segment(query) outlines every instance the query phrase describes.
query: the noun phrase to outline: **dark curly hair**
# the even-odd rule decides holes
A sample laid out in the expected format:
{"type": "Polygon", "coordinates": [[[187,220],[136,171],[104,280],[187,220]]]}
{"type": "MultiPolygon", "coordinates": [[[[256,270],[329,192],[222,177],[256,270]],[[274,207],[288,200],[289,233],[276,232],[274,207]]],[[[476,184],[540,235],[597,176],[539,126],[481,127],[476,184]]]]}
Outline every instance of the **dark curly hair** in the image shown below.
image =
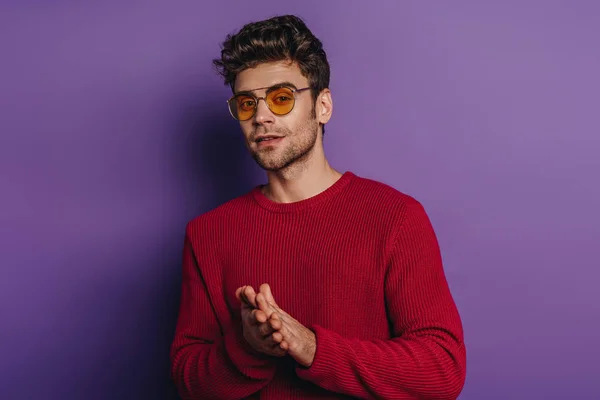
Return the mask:
{"type": "Polygon", "coordinates": [[[308,79],[314,102],[322,90],[329,87],[330,73],[330,67],[322,43],[308,28],[301,18],[293,15],[284,15],[244,25],[238,33],[228,35],[222,45],[221,57],[212,61],[218,72],[224,79],[224,83],[233,89],[237,74],[246,69],[251,68],[261,63],[288,60],[296,63],[304,76],[308,79]]]}

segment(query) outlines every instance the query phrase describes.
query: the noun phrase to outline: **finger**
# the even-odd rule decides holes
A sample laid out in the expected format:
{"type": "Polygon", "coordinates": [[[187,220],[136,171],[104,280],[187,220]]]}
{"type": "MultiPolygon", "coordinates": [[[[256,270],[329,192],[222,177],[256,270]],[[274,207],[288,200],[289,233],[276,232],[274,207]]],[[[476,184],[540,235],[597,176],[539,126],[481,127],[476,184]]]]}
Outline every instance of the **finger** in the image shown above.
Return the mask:
{"type": "Polygon", "coordinates": [[[260,292],[264,294],[266,299],[268,303],[273,304],[271,305],[276,306],[276,302],[275,301],[270,287],[269,284],[265,283],[259,287],[260,292]]]}
{"type": "Polygon", "coordinates": [[[275,330],[279,330],[282,329],[283,325],[282,320],[281,320],[276,312],[274,312],[269,319],[269,323],[271,327],[275,330]]]}
{"type": "Polygon", "coordinates": [[[293,318],[289,317],[289,315],[284,311],[280,309],[277,309],[276,311],[271,314],[270,319],[277,321],[283,326],[285,325],[287,320],[288,321],[293,320],[293,318]]]}
{"type": "Polygon", "coordinates": [[[259,324],[266,323],[268,319],[267,315],[261,310],[259,309],[253,309],[251,313],[253,319],[255,323],[259,324]]]}
{"type": "Polygon", "coordinates": [[[257,306],[255,300],[256,294],[254,290],[251,286],[245,286],[243,293],[245,298],[248,305],[256,308],[257,306]]]}
{"type": "Polygon", "coordinates": [[[284,340],[285,341],[289,343],[294,340],[294,338],[290,331],[287,327],[284,326],[279,330],[278,331],[282,336],[284,340]]]}
{"type": "Polygon", "coordinates": [[[265,290],[261,293],[264,293],[266,299],[268,304],[275,310],[277,311],[281,311],[281,309],[276,302],[269,286],[270,285],[266,285],[265,290]]]}
{"type": "Polygon", "coordinates": [[[258,325],[258,331],[260,335],[264,338],[266,338],[270,336],[274,331],[269,324],[265,323],[258,325]]]}
{"type": "Polygon", "coordinates": [[[262,292],[261,292],[256,295],[256,299],[257,307],[264,311],[269,318],[272,314],[274,310],[271,306],[267,303],[266,298],[262,292]]]}
{"type": "Polygon", "coordinates": [[[242,290],[241,293],[241,297],[243,302],[248,305],[252,305],[251,304],[248,298],[248,287],[249,286],[245,285],[242,290]]]}
{"type": "Polygon", "coordinates": [[[283,340],[284,339],[282,333],[278,331],[277,331],[272,334],[272,336],[273,340],[278,343],[281,343],[283,340]]]}
{"type": "Polygon", "coordinates": [[[248,319],[250,324],[255,325],[259,323],[256,314],[257,309],[250,309],[252,310],[248,310],[248,319]]]}
{"type": "Polygon", "coordinates": [[[287,351],[289,349],[289,345],[285,340],[281,342],[279,346],[280,346],[281,349],[287,351]]]}
{"type": "Polygon", "coordinates": [[[247,300],[245,294],[246,285],[245,285],[237,289],[236,293],[239,299],[242,303],[247,303],[247,300]]]}
{"type": "Polygon", "coordinates": [[[243,287],[239,287],[236,291],[236,297],[240,302],[245,303],[247,302],[246,298],[244,293],[245,291],[246,286],[241,286],[243,287]]]}

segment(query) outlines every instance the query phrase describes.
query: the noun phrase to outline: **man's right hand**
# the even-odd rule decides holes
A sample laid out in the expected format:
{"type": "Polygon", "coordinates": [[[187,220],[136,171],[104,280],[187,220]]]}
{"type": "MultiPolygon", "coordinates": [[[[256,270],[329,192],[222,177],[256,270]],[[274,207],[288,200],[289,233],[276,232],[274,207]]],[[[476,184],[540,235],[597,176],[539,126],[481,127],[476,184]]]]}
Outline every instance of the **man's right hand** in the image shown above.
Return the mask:
{"type": "Polygon", "coordinates": [[[274,341],[272,334],[274,331],[269,322],[268,317],[256,304],[256,294],[254,290],[251,286],[244,286],[236,290],[236,297],[241,303],[241,314],[244,338],[251,346],[255,351],[272,356],[280,357],[285,355],[287,351],[280,347],[280,343],[274,341]]]}

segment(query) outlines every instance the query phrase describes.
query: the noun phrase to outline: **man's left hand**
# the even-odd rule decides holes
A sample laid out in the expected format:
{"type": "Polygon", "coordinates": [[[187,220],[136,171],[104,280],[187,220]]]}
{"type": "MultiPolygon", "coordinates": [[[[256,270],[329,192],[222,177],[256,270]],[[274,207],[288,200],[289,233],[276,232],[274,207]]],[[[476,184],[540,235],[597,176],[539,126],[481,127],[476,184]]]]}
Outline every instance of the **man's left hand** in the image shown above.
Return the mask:
{"type": "Polygon", "coordinates": [[[316,351],[316,337],[314,333],[284,311],[278,306],[274,299],[268,284],[264,284],[260,286],[260,290],[256,297],[256,302],[259,308],[267,314],[270,325],[275,330],[272,334],[274,341],[280,343],[280,347],[285,350],[300,364],[305,367],[310,367],[314,359],[316,351]]]}

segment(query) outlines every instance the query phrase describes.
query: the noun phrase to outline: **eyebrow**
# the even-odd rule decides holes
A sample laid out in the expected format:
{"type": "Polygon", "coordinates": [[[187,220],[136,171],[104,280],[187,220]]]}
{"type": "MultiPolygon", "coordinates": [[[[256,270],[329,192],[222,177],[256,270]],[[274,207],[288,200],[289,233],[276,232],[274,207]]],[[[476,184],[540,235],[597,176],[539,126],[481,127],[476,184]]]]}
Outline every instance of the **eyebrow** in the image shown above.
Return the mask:
{"type": "Polygon", "coordinates": [[[270,86],[252,89],[250,90],[245,90],[239,91],[234,93],[235,96],[240,95],[254,95],[254,91],[260,90],[267,89],[267,93],[280,88],[283,87],[289,87],[297,90],[297,86],[291,82],[287,81],[283,81],[285,82],[280,82],[270,86]]]}

